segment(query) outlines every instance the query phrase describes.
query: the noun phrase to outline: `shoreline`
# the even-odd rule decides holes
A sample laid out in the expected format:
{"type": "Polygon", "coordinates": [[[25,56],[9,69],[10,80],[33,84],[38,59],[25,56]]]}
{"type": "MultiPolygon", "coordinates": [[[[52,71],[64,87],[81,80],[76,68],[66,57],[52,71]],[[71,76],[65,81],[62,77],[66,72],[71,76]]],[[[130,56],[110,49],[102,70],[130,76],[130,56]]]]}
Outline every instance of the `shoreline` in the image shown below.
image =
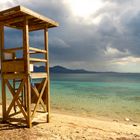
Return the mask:
{"type": "Polygon", "coordinates": [[[94,114],[95,115],[90,115],[87,113],[81,113],[81,112],[79,113],[76,111],[73,112],[73,111],[62,109],[58,109],[54,107],[54,109],[52,106],[51,112],[53,113],[67,115],[79,117],[91,119],[95,119],[103,121],[107,121],[118,122],[126,124],[133,124],[131,125],[135,124],[140,125],[140,122],[139,121],[135,121],[130,118],[126,116],[121,118],[122,119],[110,116],[105,116],[94,114]]]}
{"type": "MultiPolygon", "coordinates": [[[[91,118],[83,116],[72,115],[61,112],[57,112],[53,110],[52,111],[50,118],[50,123],[45,123],[46,117],[47,116],[43,113],[36,114],[34,119],[33,122],[34,125],[31,129],[19,127],[12,125],[4,124],[0,123],[0,139],[4,139],[9,140],[8,139],[12,140],[16,139],[23,140],[92,140],[96,139],[101,140],[140,140],[140,124],[136,124],[134,125],[131,123],[125,123],[107,120],[102,120],[95,118],[91,118]]],[[[1,111],[0,109],[0,113],[1,115],[1,111]]]]}
{"type": "MultiPolygon", "coordinates": [[[[123,124],[138,125],[140,126],[140,122],[139,121],[135,121],[128,117],[127,116],[123,117],[120,119],[120,117],[118,118],[110,116],[105,116],[96,114],[92,115],[94,114],[89,114],[85,112],[86,113],[81,113],[80,110],[78,114],[77,110],[71,110],[63,108],[57,108],[52,106],[51,109],[51,114],[60,114],[69,116],[78,117],[90,119],[95,119],[100,121],[115,122],[121,123],[123,124]]],[[[1,116],[2,108],[2,104],[0,101],[0,109],[1,107],[0,112],[0,118],[1,116]]],[[[8,98],[7,103],[8,105],[10,100],[8,98]]],[[[40,106],[38,107],[42,109],[42,107],[40,106]]]]}

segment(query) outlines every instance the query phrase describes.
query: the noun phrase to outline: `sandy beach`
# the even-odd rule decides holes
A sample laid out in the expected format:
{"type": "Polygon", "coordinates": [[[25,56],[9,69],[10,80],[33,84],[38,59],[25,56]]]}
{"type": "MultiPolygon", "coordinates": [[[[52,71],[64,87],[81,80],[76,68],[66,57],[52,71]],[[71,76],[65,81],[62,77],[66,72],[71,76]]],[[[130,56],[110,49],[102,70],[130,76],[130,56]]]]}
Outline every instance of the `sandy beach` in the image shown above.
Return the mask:
{"type": "Polygon", "coordinates": [[[45,123],[45,117],[43,113],[41,114],[36,116],[34,120],[33,126],[31,129],[19,127],[15,126],[17,125],[4,124],[0,123],[0,139],[5,140],[140,140],[140,124],[134,124],[129,122],[123,123],[122,122],[110,121],[100,120],[92,118],[81,117],[63,114],[53,113],[51,115],[51,122],[49,123],[45,123]]]}

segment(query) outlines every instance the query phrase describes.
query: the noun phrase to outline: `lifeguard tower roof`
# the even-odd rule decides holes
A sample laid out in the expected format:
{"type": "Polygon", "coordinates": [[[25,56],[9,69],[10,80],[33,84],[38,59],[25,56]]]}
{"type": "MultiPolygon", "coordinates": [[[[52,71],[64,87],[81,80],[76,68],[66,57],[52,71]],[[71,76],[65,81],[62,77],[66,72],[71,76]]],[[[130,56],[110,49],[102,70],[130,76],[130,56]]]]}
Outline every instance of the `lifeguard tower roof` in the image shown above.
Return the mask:
{"type": "Polygon", "coordinates": [[[59,24],[51,19],[50,19],[35,12],[29,9],[22,6],[16,6],[16,7],[8,9],[8,10],[1,11],[0,14],[0,25],[2,25],[10,27],[19,29],[23,29],[23,21],[24,17],[28,18],[29,31],[39,30],[44,28],[45,27],[49,28],[56,27],[59,25],[59,24]]]}

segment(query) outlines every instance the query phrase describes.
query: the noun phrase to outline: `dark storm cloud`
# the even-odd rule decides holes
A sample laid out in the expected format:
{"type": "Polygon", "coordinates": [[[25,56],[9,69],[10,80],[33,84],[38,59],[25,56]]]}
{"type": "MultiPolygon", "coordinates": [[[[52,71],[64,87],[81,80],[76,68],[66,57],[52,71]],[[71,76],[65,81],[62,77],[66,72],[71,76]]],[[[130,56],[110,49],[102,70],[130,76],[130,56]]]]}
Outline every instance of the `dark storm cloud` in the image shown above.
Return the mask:
{"type": "MultiPolygon", "coordinates": [[[[74,17],[71,12],[69,6],[62,0],[57,1],[53,0],[49,1],[49,0],[44,1],[44,0],[25,2],[18,1],[16,4],[21,4],[53,19],[59,22],[60,26],[57,28],[49,30],[49,44],[51,65],[64,65],[70,67],[74,66],[77,67],[86,67],[87,69],[100,70],[114,70],[118,65],[112,64],[111,61],[115,59],[119,59],[130,56],[135,57],[140,57],[140,40],[139,42],[140,34],[140,13],[139,6],[140,2],[137,0],[103,0],[104,4],[105,3],[103,7],[91,15],[90,19],[85,22],[84,18],[78,17],[74,17]],[[101,19],[97,23],[91,22],[97,18],[101,19]]],[[[40,32],[36,34],[31,34],[31,44],[38,46],[43,46],[43,44],[38,42],[42,41],[43,34],[44,33],[40,32]],[[36,43],[33,43],[33,39],[36,40],[36,43]]],[[[9,32],[9,34],[13,34],[13,32],[9,32]]]]}

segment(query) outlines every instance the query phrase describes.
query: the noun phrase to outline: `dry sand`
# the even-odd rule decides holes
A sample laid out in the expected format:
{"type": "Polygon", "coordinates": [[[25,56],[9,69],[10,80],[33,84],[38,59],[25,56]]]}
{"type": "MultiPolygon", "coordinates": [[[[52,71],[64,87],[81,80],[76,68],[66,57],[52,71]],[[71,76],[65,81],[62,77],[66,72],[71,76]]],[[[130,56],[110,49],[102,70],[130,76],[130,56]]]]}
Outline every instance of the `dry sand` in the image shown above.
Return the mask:
{"type": "Polygon", "coordinates": [[[18,127],[14,125],[6,124],[0,124],[0,139],[5,140],[56,140],[140,140],[140,124],[134,124],[136,125],[127,122],[125,123],[118,122],[112,121],[105,121],[92,118],[85,118],[76,116],[72,116],[63,114],[62,114],[55,113],[51,114],[51,122],[49,123],[45,123],[45,118],[44,114],[36,115],[37,116],[34,121],[39,123],[34,123],[33,127],[31,129],[18,127]]]}

